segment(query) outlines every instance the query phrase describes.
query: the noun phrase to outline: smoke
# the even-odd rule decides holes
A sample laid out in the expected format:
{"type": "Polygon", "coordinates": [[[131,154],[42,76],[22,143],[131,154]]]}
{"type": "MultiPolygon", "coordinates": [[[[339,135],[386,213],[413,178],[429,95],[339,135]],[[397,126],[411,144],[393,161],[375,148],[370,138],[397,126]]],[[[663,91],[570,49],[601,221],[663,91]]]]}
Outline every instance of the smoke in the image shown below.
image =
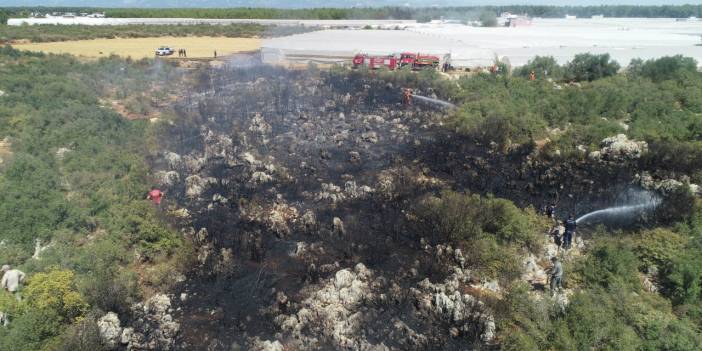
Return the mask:
{"type": "Polygon", "coordinates": [[[234,54],[229,56],[228,56],[225,62],[225,68],[230,70],[233,69],[247,69],[263,65],[260,55],[244,54],[234,54]]]}

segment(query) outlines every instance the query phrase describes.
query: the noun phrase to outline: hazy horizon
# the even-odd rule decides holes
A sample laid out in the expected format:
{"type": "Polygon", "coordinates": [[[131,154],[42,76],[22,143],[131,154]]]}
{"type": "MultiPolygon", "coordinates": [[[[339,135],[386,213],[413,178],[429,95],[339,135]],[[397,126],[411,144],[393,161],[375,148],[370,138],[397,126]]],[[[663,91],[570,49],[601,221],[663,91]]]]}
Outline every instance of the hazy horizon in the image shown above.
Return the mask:
{"type": "Polygon", "coordinates": [[[0,7],[19,7],[34,6],[57,7],[133,7],[156,8],[202,8],[225,7],[263,7],[286,8],[337,7],[371,7],[394,6],[424,7],[473,6],[481,6],[494,5],[498,6],[513,5],[539,5],[572,6],[613,5],[639,5],[646,6],[679,5],[690,4],[695,5],[702,4],[702,1],[676,0],[663,2],[647,0],[633,0],[605,1],[590,0],[576,1],[571,0],[549,1],[487,0],[435,0],[431,1],[413,0],[358,0],[354,1],[336,0],[304,0],[300,1],[278,0],[201,0],[197,1],[175,0],[42,0],[0,0],[0,7]]]}

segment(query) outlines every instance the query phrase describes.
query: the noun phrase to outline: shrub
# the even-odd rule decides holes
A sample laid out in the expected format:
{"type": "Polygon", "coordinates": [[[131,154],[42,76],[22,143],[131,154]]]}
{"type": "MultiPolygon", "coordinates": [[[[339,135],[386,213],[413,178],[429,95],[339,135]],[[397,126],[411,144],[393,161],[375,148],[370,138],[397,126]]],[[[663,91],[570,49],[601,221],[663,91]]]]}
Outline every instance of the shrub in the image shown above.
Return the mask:
{"type": "Polygon", "coordinates": [[[58,337],[44,347],[48,351],[102,351],[107,349],[103,344],[96,318],[96,315],[92,314],[70,326],[58,337]]]}
{"type": "Polygon", "coordinates": [[[41,350],[45,341],[54,337],[60,334],[62,328],[61,323],[62,318],[54,310],[48,309],[32,309],[13,320],[10,328],[0,328],[0,345],[4,350],[11,351],[34,351],[41,350]]]}
{"type": "Polygon", "coordinates": [[[537,116],[524,111],[518,111],[499,99],[492,99],[485,99],[475,103],[464,105],[454,120],[455,125],[459,132],[469,135],[484,143],[494,142],[505,147],[514,143],[522,144],[541,137],[545,134],[547,123],[537,116]]]}
{"type": "Polygon", "coordinates": [[[125,271],[117,272],[113,269],[106,267],[99,267],[94,271],[82,278],[78,285],[80,291],[90,305],[103,311],[110,311],[115,312],[121,316],[128,315],[132,304],[138,301],[139,294],[136,275],[125,271]]]}
{"type": "Polygon", "coordinates": [[[495,13],[496,12],[490,11],[482,11],[479,16],[479,20],[482,26],[485,27],[493,27],[497,26],[497,17],[495,13]]]}
{"type": "Polygon", "coordinates": [[[662,57],[657,59],[651,59],[644,62],[640,60],[633,60],[628,69],[633,75],[645,77],[657,82],[665,80],[680,80],[691,74],[697,74],[697,63],[695,59],[690,57],[685,57],[680,55],[662,57]]]}
{"type": "Polygon", "coordinates": [[[469,265],[481,268],[485,274],[493,277],[499,275],[508,279],[517,277],[521,269],[518,258],[519,254],[517,248],[525,248],[535,249],[540,245],[541,235],[545,230],[545,222],[530,209],[521,210],[508,200],[464,194],[447,191],[441,193],[441,197],[429,197],[424,199],[416,209],[420,230],[435,242],[452,242],[464,248],[469,265]]]}
{"type": "Polygon", "coordinates": [[[532,71],[536,74],[537,79],[552,78],[557,81],[562,79],[563,75],[563,69],[552,56],[536,56],[529,60],[527,64],[514,70],[514,75],[524,78],[529,78],[532,71]]]}
{"type": "Polygon", "coordinates": [[[667,229],[658,228],[656,229],[648,230],[641,233],[636,237],[634,249],[641,261],[643,267],[655,266],[661,268],[665,267],[671,263],[673,259],[683,251],[687,242],[686,238],[677,233],[667,229]]]}
{"type": "Polygon", "coordinates": [[[636,291],[640,290],[640,283],[638,279],[638,267],[639,263],[634,253],[627,248],[623,243],[608,240],[598,244],[588,255],[586,259],[576,268],[586,286],[591,287],[601,287],[607,289],[613,289],[622,287],[636,291]]]}
{"type": "Polygon", "coordinates": [[[564,77],[568,80],[581,81],[591,81],[615,75],[621,67],[616,61],[610,59],[609,54],[594,55],[586,53],[576,55],[573,60],[566,65],[564,77]]]}
{"type": "Polygon", "coordinates": [[[83,315],[87,311],[88,306],[83,297],[77,290],[74,273],[69,270],[54,269],[45,273],[38,273],[32,276],[23,292],[23,294],[30,308],[38,310],[48,310],[60,317],[62,321],[71,321],[83,315]]]}

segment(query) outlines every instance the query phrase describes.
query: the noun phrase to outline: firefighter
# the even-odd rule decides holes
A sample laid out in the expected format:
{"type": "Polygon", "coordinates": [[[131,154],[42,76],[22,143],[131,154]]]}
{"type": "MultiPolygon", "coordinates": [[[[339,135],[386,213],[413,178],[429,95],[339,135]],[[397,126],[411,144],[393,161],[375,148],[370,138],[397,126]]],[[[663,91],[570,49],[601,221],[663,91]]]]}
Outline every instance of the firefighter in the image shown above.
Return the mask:
{"type": "Polygon", "coordinates": [[[20,299],[19,292],[21,285],[24,281],[26,276],[24,272],[16,269],[11,269],[10,265],[3,265],[2,268],[3,275],[0,284],[0,288],[4,289],[14,295],[19,302],[20,299]]]}
{"type": "Polygon", "coordinates": [[[164,195],[165,194],[158,189],[154,187],[147,195],[146,199],[152,201],[154,205],[159,206],[164,195]]]}
{"type": "Polygon", "coordinates": [[[577,223],[575,219],[573,214],[571,213],[565,221],[564,224],[565,229],[564,240],[564,249],[570,249],[573,238],[575,234],[577,223]]]}
{"type": "Polygon", "coordinates": [[[547,216],[548,217],[553,220],[555,218],[556,208],[556,204],[553,202],[550,203],[550,204],[546,206],[546,208],[545,212],[547,216]]]}
{"type": "Polygon", "coordinates": [[[553,240],[557,247],[557,253],[563,243],[563,233],[564,231],[562,226],[556,225],[551,229],[550,234],[553,239],[553,240]]]}
{"type": "Polygon", "coordinates": [[[562,282],[563,270],[562,265],[556,256],[551,258],[552,263],[552,267],[548,271],[548,277],[550,281],[550,285],[551,295],[554,296],[557,290],[562,290],[562,282]]]}
{"type": "Polygon", "coordinates": [[[408,88],[405,88],[403,92],[403,104],[407,106],[411,106],[412,104],[412,93],[413,95],[412,89],[408,88]]]}

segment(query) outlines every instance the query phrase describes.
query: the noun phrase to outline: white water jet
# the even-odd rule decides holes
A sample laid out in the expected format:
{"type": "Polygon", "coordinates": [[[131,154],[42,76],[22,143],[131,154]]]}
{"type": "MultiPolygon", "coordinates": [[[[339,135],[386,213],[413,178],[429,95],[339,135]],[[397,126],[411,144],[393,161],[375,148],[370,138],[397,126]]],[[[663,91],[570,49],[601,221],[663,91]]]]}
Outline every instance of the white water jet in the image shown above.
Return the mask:
{"type": "Polygon", "coordinates": [[[412,98],[421,101],[432,104],[436,104],[442,106],[440,107],[449,108],[456,108],[456,105],[453,104],[449,102],[433,98],[417,95],[412,95],[412,98]]]}
{"type": "Polygon", "coordinates": [[[589,219],[594,219],[605,216],[610,217],[629,217],[651,211],[661,204],[662,200],[658,195],[646,192],[637,194],[632,199],[634,203],[625,205],[611,207],[591,212],[577,218],[576,223],[584,222],[589,219]]]}

